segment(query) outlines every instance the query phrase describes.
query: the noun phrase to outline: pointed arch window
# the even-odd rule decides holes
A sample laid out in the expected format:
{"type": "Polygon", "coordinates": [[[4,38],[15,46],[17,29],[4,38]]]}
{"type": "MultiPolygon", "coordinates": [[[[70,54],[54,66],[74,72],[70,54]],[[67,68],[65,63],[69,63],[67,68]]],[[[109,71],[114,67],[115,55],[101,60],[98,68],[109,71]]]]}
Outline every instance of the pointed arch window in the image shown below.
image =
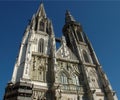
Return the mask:
{"type": "Polygon", "coordinates": [[[39,41],[38,47],[38,51],[41,53],[44,53],[44,39],[41,38],[39,41]]]}
{"type": "Polygon", "coordinates": [[[83,53],[84,60],[86,63],[90,63],[90,61],[88,53],[84,50],[83,53]]]}
{"type": "Polygon", "coordinates": [[[44,31],[44,23],[45,22],[41,21],[39,27],[39,29],[40,31],[44,31]]]}
{"type": "Polygon", "coordinates": [[[73,84],[79,85],[79,80],[77,75],[75,73],[72,78],[73,82],[73,84]]]}
{"type": "Polygon", "coordinates": [[[62,73],[61,72],[60,79],[61,83],[63,84],[67,84],[68,83],[66,74],[62,73]]]}

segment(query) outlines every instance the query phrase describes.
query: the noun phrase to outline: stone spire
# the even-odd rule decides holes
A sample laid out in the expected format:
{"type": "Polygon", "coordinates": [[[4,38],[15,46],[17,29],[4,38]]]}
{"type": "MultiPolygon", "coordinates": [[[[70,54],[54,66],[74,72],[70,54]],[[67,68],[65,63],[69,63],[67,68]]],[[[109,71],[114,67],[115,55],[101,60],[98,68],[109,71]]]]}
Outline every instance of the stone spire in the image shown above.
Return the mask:
{"type": "Polygon", "coordinates": [[[36,14],[36,15],[45,17],[46,19],[46,14],[43,3],[41,3],[39,8],[38,9],[37,13],[36,14]]]}
{"type": "Polygon", "coordinates": [[[75,20],[68,10],[67,9],[65,16],[65,23],[74,22],[75,22],[75,20]]]}
{"type": "Polygon", "coordinates": [[[116,94],[113,90],[106,75],[103,71],[95,53],[91,43],[88,38],[87,36],[82,29],[81,25],[77,22],[76,21],[70,13],[69,11],[66,11],[65,22],[65,24],[63,28],[64,38],[63,36],[61,40],[59,39],[60,43],[61,41],[61,45],[58,50],[57,48],[56,50],[57,40],[59,40],[55,38],[52,22],[47,18],[43,4],[42,2],[36,14],[34,15],[33,16],[31,21],[27,27],[24,34],[20,47],[19,54],[15,64],[12,78],[11,82],[8,83],[6,89],[5,87],[5,92],[4,99],[2,100],[17,100],[19,97],[19,100],[79,100],[114,100],[118,100],[116,96],[116,94]]]}

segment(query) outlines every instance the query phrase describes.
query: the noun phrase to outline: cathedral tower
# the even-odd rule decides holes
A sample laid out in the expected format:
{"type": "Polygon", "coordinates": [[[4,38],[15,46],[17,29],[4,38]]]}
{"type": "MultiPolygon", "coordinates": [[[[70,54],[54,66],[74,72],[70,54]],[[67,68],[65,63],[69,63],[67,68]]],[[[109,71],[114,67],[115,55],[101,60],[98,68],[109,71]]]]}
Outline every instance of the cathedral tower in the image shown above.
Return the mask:
{"type": "Polygon", "coordinates": [[[36,14],[34,14],[24,33],[20,48],[18,57],[15,64],[11,82],[9,82],[5,90],[4,100],[117,100],[116,94],[115,93],[112,89],[112,88],[105,74],[102,70],[102,68],[97,58],[93,48],[87,36],[84,32],[81,25],[76,21],[70,13],[69,11],[66,11],[65,18],[65,24],[63,28],[63,36],[60,38],[55,38],[52,23],[47,17],[44,7],[44,6],[42,2],[36,14]],[[61,46],[57,49],[56,48],[56,42],[60,42],[61,46]]]}
{"type": "Polygon", "coordinates": [[[102,68],[97,58],[93,48],[87,36],[84,32],[81,25],[76,21],[70,13],[69,11],[66,11],[65,18],[65,24],[63,28],[63,32],[66,39],[67,45],[72,51],[76,56],[79,61],[78,67],[79,69],[79,73],[80,73],[78,77],[79,77],[80,87],[82,84],[83,91],[85,92],[83,96],[84,99],[85,97],[85,100],[117,100],[115,93],[112,89],[110,84],[108,80],[106,75],[105,74],[102,70],[102,68]]]}

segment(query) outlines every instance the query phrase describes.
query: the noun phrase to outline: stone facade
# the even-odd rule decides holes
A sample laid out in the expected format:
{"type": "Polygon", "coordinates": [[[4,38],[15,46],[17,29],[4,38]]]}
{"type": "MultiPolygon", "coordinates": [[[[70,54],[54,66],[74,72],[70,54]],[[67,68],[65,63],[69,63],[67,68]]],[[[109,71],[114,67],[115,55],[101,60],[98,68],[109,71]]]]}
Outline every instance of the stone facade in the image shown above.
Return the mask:
{"type": "Polygon", "coordinates": [[[47,17],[44,8],[43,3],[42,3],[39,8],[36,14],[34,14],[29,25],[27,27],[22,40],[18,58],[17,59],[14,69],[13,74],[11,81],[7,86],[5,91],[4,100],[117,100],[117,98],[115,92],[113,91],[105,73],[103,72],[100,64],[97,58],[93,48],[88,38],[84,32],[81,26],[72,16],[69,11],[66,11],[65,20],[65,24],[63,28],[63,36],[60,38],[55,38],[52,23],[47,17]],[[56,48],[56,44],[58,41],[61,45],[57,50],[56,48]]]}

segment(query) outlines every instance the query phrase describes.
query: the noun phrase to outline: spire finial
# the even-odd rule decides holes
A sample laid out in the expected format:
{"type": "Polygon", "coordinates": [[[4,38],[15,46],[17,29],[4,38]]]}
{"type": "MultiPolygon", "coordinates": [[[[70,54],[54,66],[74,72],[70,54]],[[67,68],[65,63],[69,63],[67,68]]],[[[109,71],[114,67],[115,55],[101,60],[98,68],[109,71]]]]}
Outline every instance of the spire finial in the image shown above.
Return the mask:
{"type": "Polygon", "coordinates": [[[75,20],[68,10],[66,10],[65,19],[65,23],[67,23],[73,21],[74,23],[75,20]]]}
{"type": "Polygon", "coordinates": [[[37,14],[38,16],[42,16],[46,18],[46,14],[43,3],[43,0],[41,0],[41,3],[39,8],[38,9],[37,14]]]}

